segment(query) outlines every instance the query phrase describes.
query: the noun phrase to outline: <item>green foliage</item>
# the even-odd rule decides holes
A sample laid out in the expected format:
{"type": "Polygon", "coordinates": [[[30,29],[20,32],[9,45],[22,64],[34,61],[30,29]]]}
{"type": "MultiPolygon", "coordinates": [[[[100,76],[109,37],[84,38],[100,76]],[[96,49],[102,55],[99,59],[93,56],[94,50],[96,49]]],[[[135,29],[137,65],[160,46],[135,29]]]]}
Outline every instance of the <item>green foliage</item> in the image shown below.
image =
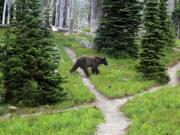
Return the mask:
{"type": "MultiPolygon", "coordinates": [[[[67,55],[64,50],[63,46],[67,43],[73,43],[75,41],[70,38],[65,38],[60,34],[54,34],[53,43],[54,41],[59,48],[59,49],[61,56],[61,60],[60,65],[58,70],[68,83],[63,83],[62,86],[65,92],[67,93],[66,98],[63,102],[58,103],[54,105],[46,105],[35,107],[23,107],[25,106],[18,107],[18,111],[14,113],[17,114],[22,114],[38,112],[43,110],[46,111],[59,110],[68,108],[73,106],[91,102],[95,99],[94,95],[89,92],[82,82],[80,75],[78,74],[71,75],[69,72],[70,68],[71,70],[72,63],[71,59],[67,55]]],[[[0,115],[4,115],[10,111],[7,106],[8,105],[0,105],[0,115]]],[[[0,38],[2,37],[0,34],[0,38]]]]}
{"type": "Polygon", "coordinates": [[[180,48],[180,40],[177,39],[176,42],[176,47],[179,48],[180,48]]]}
{"type": "Polygon", "coordinates": [[[177,2],[173,13],[172,16],[173,22],[174,22],[177,33],[177,37],[180,38],[180,25],[179,27],[180,19],[180,3],[178,2],[177,2]]]}
{"type": "Polygon", "coordinates": [[[174,29],[173,24],[168,14],[167,7],[168,7],[167,0],[160,0],[159,11],[160,19],[161,33],[161,37],[162,39],[165,43],[167,47],[174,47],[175,45],[175,33],[174,29]]]}
{"type": "Polygon", "coordinates": [[[50,104],[58,102],[63,100],[65,94],[62,89],[61,84],[63,80],[57,69],[59,66],[59,53],[55,46],[51,41],[51,37],[52,37],[48,23],[42,19],[42,17],[39,0],[25,0],[17,0],[15,3],[16,8],[15,12],[16,16],[12,21],[10,28],[6,33],[5,45],[2,47],[3,51],[1,59],[3,65],[2,67],[3,77],[5,88],[5,93],[4,98],[6,102],[13,104],[19,104],[23,105],[34,106],[44,104],[50,104]]]}
{"type": "Polygon", "coordinates": [[[165,55],[161,60],[160,62],[164,65],[166,65],[166,67],[170,67],[174,65],[180,61],[180,53],[178,51],[174,51],[173,49],[168,48],[164,50],[164,55],[165,55]]]}
{"type": "Polygon", "coordinates": [[[94,41],[93,35],[87,35],[83,33],[79,33],[77,37],[81,39],[84,39],[90,42],[90,44],[93,44],[93,39],[94,41]]]}
{"type": "MultiPolygon", "coordinates": [[[[3,80],[2,82],[3,78],[2,80],[2,74],[0,71],[0,104],[3,100],[3,96],[4,92],[3,85],[3,80]]],[[[4,35],[3,37],[4,33],[4,29],[0,29],[0,47],[3,46],[4,39],[4,35]]],[[[2,51],[1,49],[0,51],[2,51]]],[[[1,66],[1,62],[0,64],[1,66]]],[[[0,112],[1,114],[1,110],[0,112]]]]}
{"type": "Polygon", "coordinates": [[[1,0],[0,3],[0,21],[1,19],[0,23],[1,25],[3,11],[4,3],[3,1],[5,0],[1,0]]]}
{"type": "Polygon", "coordinates": [[[3,121],[0,122],[0,129],[1,127],[0,134],[3,135],[73,135],[93,135],[95,132],[97,125],[103,122],[103,117],[101,113],[97,110],[93,108],[88,108],[84,109],[80,109],[76,111],[70,111],[62,113],[55,114],[49,115],[42,115],[37,117],[21,118],[14,118],[3,121]]]}
{"type": "Polygon", "coordinates": [[[144,17],[145,33],[141,42],[142,46],[142,51],[140,55],[140,64],[138,68],[145,78],[149,79],[153,79],[157,80],[161,83],[163,84],[168,82],[169,81],[169,77],[165,74],[165,70],[166,70],[163,64],[159,62],[161,61],[160,60],[163,55],[164,48],[166,48],[166,42],[163,37],[163,33],[162,35],[163,30],[161,26],[162,20],[163,19],[162,17],[160,22],[160,12],[159,8],[160,4],[157,0],[146,0],[145,2],[144,17]]]}
{"type": "Polygon", "coordinates": [[[141,5],[139,1],[137,0],[128,0],[130,1],[124,0],[103,0],[102,3],[103,6],[102,9],[103,12],[101,17],[99,29],[97,30],[96,37],[94,41],[95,44],[98,51],[102,51],[107,53],[109,55],[121,57],[129,55],[127,56],[137,57],[138,55],[138,47],[135,41],[137,36],[138,30],[140,23],[141,17],[140,13],[141,9],[141,5]]]}
{"type": "Polygon", "coordinates": [[[180,71],[177,72],[177,74],[180,81],[180,71]]]}
{"type": "Polygon", "coordinates": [[[179,130],[180,125],[179,121],[180,115],[180,107],[179,109],[180,103],[180,88],[179,86],[175,88],[166,87],[168,88],[163,88],[155,93],[143,95],[144,96],[138,96],[128,102],[122,109],[128,117],[132,120],[132,124],[128,130],[128,135],[162,135],[166,134],[171,135],[169,134],[175,135],[179,135],[180,133],[180,128],[179,130]]]}
{"type": "Polygon", "coordinates": [[[4,91],[2,79],[2,74],[0,72],[0,103],[4,102],[3,101],[3,97],[4,91]]]}

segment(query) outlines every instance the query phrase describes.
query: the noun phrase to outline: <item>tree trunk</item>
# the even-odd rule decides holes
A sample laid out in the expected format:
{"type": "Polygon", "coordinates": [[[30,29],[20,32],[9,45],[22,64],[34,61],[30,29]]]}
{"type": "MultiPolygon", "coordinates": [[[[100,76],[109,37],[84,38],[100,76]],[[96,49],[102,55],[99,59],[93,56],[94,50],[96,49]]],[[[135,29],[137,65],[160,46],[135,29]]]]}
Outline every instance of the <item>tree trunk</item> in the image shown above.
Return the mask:
{"type": "Polygon", "coordinates": [[[101,4],[99,0],[90,0],[90,17],[91,15],[90,20],[91,32],[96,32],[97,29],[99,24],[98,23],[100,17],[102,12],[101,9],[101,4]]]}
{"type": "Polygon", "coordinates": [[[5,0],[4,3],[3,11],[2,20],[2,25],[5,25],[10,23],[11,13],[10,15],[11,11],[12,9],[13,11],[12,6],[14,1],[12,0],[5,0]]]}
{"type": "Polygon", "coordinates": [[[55,27],[59,27],[59,22],[60,14],[59,16],[60,6],[60,0],[57,0],[55,4],[56,4],[55,11],[56,9],[55,16],[55,27]]]}
{"type": "Polygon", "coordinates": [[[5,25],[6,21],[5,23],[6,19],[6,13],[7,1],[9,0],[5,0],[4,3],[3,14],[2,21],[2,25],[5,25]]]}
{"type": "Polygon", "coordinates": [[[70,22],[72,18],[72,0],[52,0],[52,18],[53,16],[52,20],[52,24],[55,24],[55,27],[57,27],[61,29],[64,28],[69,28],[70,22]]]}

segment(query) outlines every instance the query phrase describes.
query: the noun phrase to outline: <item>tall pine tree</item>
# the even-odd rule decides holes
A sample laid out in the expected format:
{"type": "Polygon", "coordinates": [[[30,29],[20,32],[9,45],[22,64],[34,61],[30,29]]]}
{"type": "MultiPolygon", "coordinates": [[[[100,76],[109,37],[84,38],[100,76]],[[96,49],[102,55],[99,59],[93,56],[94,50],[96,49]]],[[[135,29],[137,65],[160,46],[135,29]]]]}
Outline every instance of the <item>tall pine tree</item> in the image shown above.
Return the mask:
{"type": "Polygon", "coordinates": [[[171,47],[175,46],[175,34],[172,22],[169,15],[168,16],[167,6],[168,8],[167,0],[160,0],[160,4],[159,8],[160,7],[159,11],[160,13],[159,12],[160,18],[160,23],[162,24],[160,24],[162,32],[161,31],[162,39],[164,42],[164,43],[167,47],[171,47]]]}
{"type": "Polygon", "coordinates": [[[168,81],[168,77],[165,72],[165,66],[160,63],[160,60],[163,55],[163,51],[166,46],[164,43],[166,43],[165,42],[162,37],[162,33],[160,17],[160,7],[159,9],[160,3],[156,0],[145,0],[144,19],[145,33],[142,40],[141,45],[142,43],[142,51],[140,55],[140,64],[139,69],[141,73],[142,71],[143,76],[148,79],[155,79],[159,81],[161,83],[165,83],[168,81]]]}
{"type": "Polygon", "coordinates": [[[44,21],[42,12],[41,14],[41,9],[40,0],[16,0],[15,4],[16,8],[15,13],[16,17],[12,20],[9,32],[7,34],[7,39],[4,47],[3,48],[2,60],[3,66],[2,68],[4,81],[5,91],[4,98],[5,102],[13,104],[21,104],[30,106],[34,106],[38,105],[55,103],[59,101],[63,100],[65,94],[62,89],[61,84],[63,80],[61,76],[58,71],[59,61],[59,57],[54,45],[51,41],[52,36],[50,30],[49,25],[45,19],[44,21]]]}
{"type": "Polygon", "coordinates": [[[102,3],[102,16],[100,20],[100,25],[97,31],[96,37],[94,41],[96,47],[98,51],[101,51],[105,52],[110,55],[117,56],[127,56],[137,57],[138,53],[138,47],[135,41],[137,36],[138,30],[141,21],[141,14],[140,16],[141,6],[139,0],[103,0],[102,3]]]}
{"type": "Polygon", "coordinates": [[[176,33],[178,34],[176,34],[178,39],[180,39],[180,2],[177,2],[175,8],[174,12],[173,13],[172,18],[176,29],[176,33]]]}
{"type": "Polygon", "coordinates": [[[0,3],[0,24],[2,24],[2,19],[3,13],[4,1],[5,0],[1,0],[0,3]]]}

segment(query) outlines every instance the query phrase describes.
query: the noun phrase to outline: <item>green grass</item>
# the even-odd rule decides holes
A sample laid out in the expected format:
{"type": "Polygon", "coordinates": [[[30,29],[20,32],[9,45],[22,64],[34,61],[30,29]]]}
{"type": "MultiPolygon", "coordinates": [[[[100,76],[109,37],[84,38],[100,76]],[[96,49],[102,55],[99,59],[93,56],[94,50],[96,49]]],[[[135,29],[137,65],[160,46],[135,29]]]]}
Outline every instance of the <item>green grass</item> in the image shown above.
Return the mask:
{"type": "Polygon", "coordinates": [[[177,39],[176,42],[177,47],[180,48],[180,39],[177,39]]]}
{"type": "Polygon", "coordinates": [[[177,74],[180,80],[180,71],[178,71],[177,74]]]}
{"type": "Polygon", "coordinates": [[[86,35],[82,33],[81,33],[76,36],[79,38],[85,39],[88,40],[92,45],[93,43],[93,36],[91,35],[86,35]]]}
{"type": "Polygon", "coordinates": [[[76,111],[72,111],[61,113],[49,115],[42,115],[37,117],[21,118],[17,117],[10,119],[2,121],[0,121],[0,135],[92,135],[95,133],[96,127],[99,124],[103,122],[103,117],[102,115],[97,109],[93,108],[87,108],[85,109],[80,109],[76,111]]]}
{"type": "Polygon", "coordinates": [[[66,77],[66,81],[68,82],[63,84],[63,88],[65,89],[68,94],[67,102],[68,101],[72,101],[76,104],[80,104],[85,102],[89,102],[93,101],[95,97],[94,96],[93,94],[89,92],[89,91],[86,87],[82,82],[81,78],[79,74],[76,74],[72,76],[69,72],[72,66],[73,65],[71,60],[64,50],[63,45],[64,44],[62,40],[61,40],[56,36],[55,35],[55,40],[56,44],[60,49],[60,54],[62,58],[61,60],[60,67],[60,71],[62,75],[66,77]]]}
{"type": "Polygon", "coordinates": [[[167,49],[166,51],[165,49],[165,56],[162,60],[162,62],[161,60],[162,64],[165,64],[167,66],[172,66],[179,62],[180,60],[180,53],[175,51],[171,49],[167,49]]]}
{"type": "MultiPolygon", "coordinates": [[[[94,51],[93,50],[81,47],[78,42],[74,40],[75,35],[71,35],[65,38],[61,35],[59,33],[59,38],[63,41],[65,46],[68,46],[72,48],[76,53],[79,56],[85,55],[92,56],[98,55],[99,56],[106,57],[108,60],[109,65],[110,66],[106,67],[102,65],[100,68],[100,75],[91,75],[90,79],[99,91],[104,95],[110,98],[125,97],[123,96],[132,95],[139,93],[155,85],[157,85],[157,82],[153,81],[144,80],[141,75],[136,72],[136,68],[138,64],[138,61],[134,59],[135,60],[128,58],[120,59],[116,59],[106,56],[108,55],[103,54],[99,54],[94,51]]],[[[162,61],[162,63],[168,65],[166,66],[173,65],[179,60],[180,60],[180,53],[177,53],[172,50],[166,50],[166,54],[162,61]]]]}
{"type": "Polygon", "coordinates": [[[127,104],[123,106],[122,111],[132,120],[132,124],[128,130],[128,135],[180,135],[180,86],[179,86],[175,88],[173,88],[167,87],[160,90],[151,94],[147,94],[142,96],[138,96],[132,100],[130,100],[127,104]]]}
{"type": "Polygon", "coordinates": [[[2,36],[4,32],[4,29],[0,28],[0,45],[2,42],[3,36],[2,36]]]}

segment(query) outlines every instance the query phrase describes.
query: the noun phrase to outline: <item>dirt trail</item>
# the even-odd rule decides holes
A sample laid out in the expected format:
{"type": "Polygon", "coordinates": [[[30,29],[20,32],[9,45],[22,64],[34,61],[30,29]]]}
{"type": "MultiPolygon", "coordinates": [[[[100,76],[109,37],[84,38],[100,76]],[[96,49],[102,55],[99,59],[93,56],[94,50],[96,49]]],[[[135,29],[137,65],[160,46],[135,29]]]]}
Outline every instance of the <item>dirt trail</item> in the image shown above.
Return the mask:
{"type": "Polygon", "coordinates": [[[180,61],[179,63],[174,66],[175,67],[170,67],[168,70],[168,74],[170,77],[169,85],[174,87],[174,86],[178,85],[179,81],[177,74],[177,71],[180,70],[180,61]]]}
{"type": "MultiPolygon", "coordinates": [[[[97,127],[97,130],[95,135],[124,135],[126,132],[126,130],[129,126],[131,122],[123,113],[118,110],[126,103],[126,102],[136,96],[121,98],[123,99],[118,99],[112,100],[108,99],[102,95],[97,91],[95,87],[85,75],[83,71],[81,69],[77,69],[80,74],[85,85],[89,90],[91,92],[96,96],[95,106],[102,111],[103,114],[105,119],[105,123],[102,124],[97,127]]],[[[180,63],[175,66],[171,68],[168,69],[168,73],[170,77],[170,80],[169,85],[174,86],[176,86],[178,83],[178,79],[176,73],[179,69],[180,71],[180,63]]],[[[65,48],[66,51],[69,56],[72,60],[74,63],[76,59],[76,55],[73,50],[69,48],[65,48]]],[[[155,87],[153,88],[152,88],[147,91],[136,95],[142,95],[146,93],[153,92],[159,89],[161,87],[155,87]]]]}
{"type": "Polygon", "coordinates": [[[44,111],[46,110],[44,110],[34,113],[21,114],[17,114],[7,113],[6,115],[0,116],[0,121],[3,120],[5,120],[12,117],[17,116],[24,118],[27,117],[35,117],[41,115],[53,114],[65,112],[71,111],[78,110],[82,108],[94,107],[95,105],[95,103],[86,103],[88,104],[84,104],[80,105],[65,109],[48,110],[44,111]]]}

